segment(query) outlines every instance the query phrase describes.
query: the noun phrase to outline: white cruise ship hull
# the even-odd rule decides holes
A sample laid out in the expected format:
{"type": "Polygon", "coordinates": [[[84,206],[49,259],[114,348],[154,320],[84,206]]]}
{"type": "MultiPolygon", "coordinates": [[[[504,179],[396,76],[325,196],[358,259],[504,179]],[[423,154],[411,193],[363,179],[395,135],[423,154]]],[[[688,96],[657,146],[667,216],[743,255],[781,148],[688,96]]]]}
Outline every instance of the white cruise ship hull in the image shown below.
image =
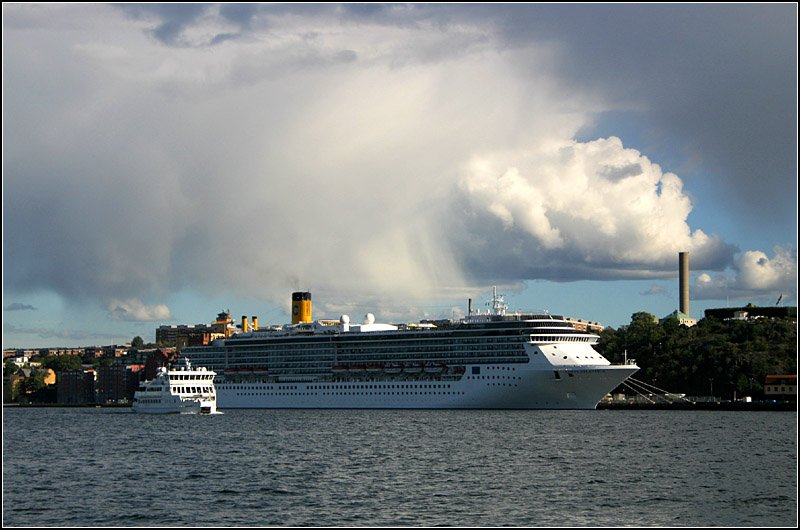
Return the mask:
{"type": "Polygon", "coordinates": [[[217,385],[218,406],[222,408],[336,408],[419,409],[594,409],[602,398],[636,371],[638,367],[624,366],[583,367],[575,366],[546,371],[504,366],[480,366],[480,374],[463,376],[459,381],[425,380],[401,381],[397,379],[315,383],[224,383],[217,385]]]}

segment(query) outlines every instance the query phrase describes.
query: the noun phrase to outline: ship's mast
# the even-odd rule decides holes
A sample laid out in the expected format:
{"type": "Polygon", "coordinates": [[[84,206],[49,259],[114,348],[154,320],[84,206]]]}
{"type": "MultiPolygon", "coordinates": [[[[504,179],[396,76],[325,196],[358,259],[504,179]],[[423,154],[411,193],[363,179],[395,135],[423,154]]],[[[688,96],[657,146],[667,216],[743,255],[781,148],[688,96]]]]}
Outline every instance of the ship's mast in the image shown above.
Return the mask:
{"type": "Polygon", "coordinates": [[[498,295],[496,286],[493,286],[493,295],[491,303],[492,311],[493,315],[506,315],[507,305],[504,300],[504,295],[498,295]]]}

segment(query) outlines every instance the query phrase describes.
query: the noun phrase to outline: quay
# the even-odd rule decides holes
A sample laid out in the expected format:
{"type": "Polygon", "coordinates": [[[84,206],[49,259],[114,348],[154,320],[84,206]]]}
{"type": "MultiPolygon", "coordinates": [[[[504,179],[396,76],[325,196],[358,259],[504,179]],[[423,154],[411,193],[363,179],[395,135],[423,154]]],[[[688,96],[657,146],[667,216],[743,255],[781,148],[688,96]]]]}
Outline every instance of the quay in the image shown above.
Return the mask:
{"type": "Polygon", "coordinates": [[[740,401],[700,401],[696,402],[690,401],[657,402],[653,403],[638,401],[633,402],[617,401],[602,401],[596,406],[597,410],[698,410],[721,411],[797,411],[797,403],[793,401],[754,401],[750,402],[740,401]]]}
{"type": "MultiPolygon", "coordinates": [[[[602,401],[597,405],[596,410],[697,410],[720,411],[786,411],[797,412],[797,403],[789,401],[783,402],[763,401],[745,402],[741,401],[733,402],[728,401],[684,402],[666,402],[650,403],[644,402],[602,401]]],[[[4,403],[2,407],[29,408],[131,408],[131,404],[87,404],[27,403],[4,403]]]]}

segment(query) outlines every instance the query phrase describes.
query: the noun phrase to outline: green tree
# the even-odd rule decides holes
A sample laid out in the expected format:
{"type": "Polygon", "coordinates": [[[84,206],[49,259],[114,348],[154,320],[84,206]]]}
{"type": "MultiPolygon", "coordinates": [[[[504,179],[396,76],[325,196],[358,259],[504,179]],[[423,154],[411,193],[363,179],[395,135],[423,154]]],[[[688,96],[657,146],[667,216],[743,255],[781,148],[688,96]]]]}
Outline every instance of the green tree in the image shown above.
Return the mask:
{"type": "Polygon", "coordinates": [[[80,370],[82,366],[82,358],[76,355],[52,355],[54,356],[49,356],[43,359],[42,364],[43,367],[52,369],[56,372],[80,370]]]}
{"type": "Polygon", "coordinates": [[[32,394],[41,390],[47,386],[44,381],[46,371],[37,369],[32,369],[30,376],[24,379],[21,384],[21,391],[27,394],[32,394]]]}
{"type": "Polygon", "coordinates": [[[17,374],[21,369],[11,360],[9,360],[4,363],[3,367],[4,375],[8,376],[17,374]]]}
{"type": "Polygon", "coordinates": [[[137,336],[132,339],[131,343],[131,347],[133,348],[140,349],[144,346],[144,342],[142,338],[143,337],[137,336]]]}
{"type": "Polygon", "coordinates": [[[797,374],[797,332],[796,319],[767,318],[743,321],[717,319],[712,317],[701,319],[695,327],[687,328],[671,318],[660,324],[648,313],[640,312],[632,315],[630,325],[618,329],[608,328],[601,333],[598,350],[612,362],[621,362],[626,350],[628,358],[635,358],[641,369],[634,377],[671,392],[682,392],[692,395],[709,395],[713,384],[713,394],[729,399],[736,395],[760,395],[767,374],[797,374]]]}

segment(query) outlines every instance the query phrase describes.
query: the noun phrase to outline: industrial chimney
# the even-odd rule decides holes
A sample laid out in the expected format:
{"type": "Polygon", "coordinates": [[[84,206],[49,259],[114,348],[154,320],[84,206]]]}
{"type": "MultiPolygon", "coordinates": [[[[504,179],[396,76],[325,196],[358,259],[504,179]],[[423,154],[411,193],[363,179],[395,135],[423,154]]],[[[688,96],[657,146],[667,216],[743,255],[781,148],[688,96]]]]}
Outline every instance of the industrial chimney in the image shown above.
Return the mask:
{"type": "Polygon", "coordinates": [[[679,308],[680,312],[690,317],[689,286],[689,259],[688,252],[679,252],[679,278],[680,304],[679,308]]]}

